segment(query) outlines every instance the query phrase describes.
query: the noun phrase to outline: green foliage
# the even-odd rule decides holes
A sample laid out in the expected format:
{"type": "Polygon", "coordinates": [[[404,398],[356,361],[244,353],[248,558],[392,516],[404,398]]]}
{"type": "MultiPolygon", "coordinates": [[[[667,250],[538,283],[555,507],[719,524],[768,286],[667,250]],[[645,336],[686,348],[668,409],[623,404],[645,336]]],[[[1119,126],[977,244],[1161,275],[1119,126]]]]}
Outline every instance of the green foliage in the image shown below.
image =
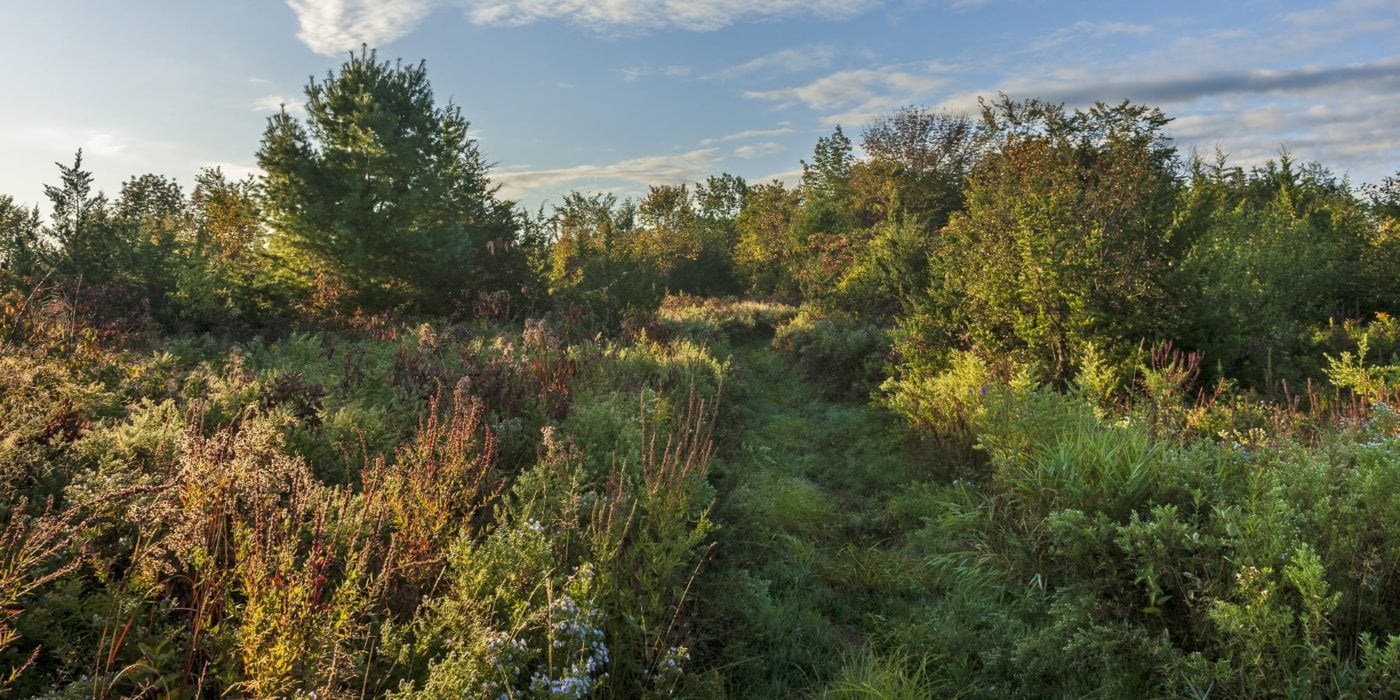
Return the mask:
{"type": "Polygon", "coordinates": [[[934,231],[946,224],[950,215],[962,208],[966,180],[983,156],[985,137],[971,118],[924,108],[906,107],[874,120],[864,130],[860,143],[869,159],[857,164],[852,177],[858,211],[864,219],[887,222],[911,216],[928,223],[934,231]]]}
{"type": "Polygon", "coordinates": [[[793,223],[798,211],[799,193],[776,181],[749,188],[747,202],[735,221],[738,234],[734,255],[736,264],[751,293],[791,300],[798,294],[797,279],[793,269],[800,250],[800,241],[793,236],[793,223]]]}
{"type": "Polygon", "coordinates": [[[640,253],[641,236],[636,226],[636,207],[629,202],[619,203],[613,195],[586,196],[576,192],[565,197],[564,202],[556,208],[550,222],[553,229],[548,278],[550,292],[558,306],[577,308],[596,324],[606,328],[618,328],[625,315],[634,310],[654,308],[664,295],[665,271],[648,262],[640,253]]]}
{"type": "Polygon", "coordinates": [[[921,221],[911,216],[884,220],[870,231],[868,240],[861,240],[838,279],[831,288],[814,293],[811,300],[821,306],[872,318],[887,327],[911,300],[919,298],[925,290],[929,276],[929,262],[935,241],[921,221]]]}
{"type": "Polygon", "coordinates": [[[937,696],[944,687],[933,678],[926,659],[884,658],[866,652],[844,664],[839,674],[821,697],[834,699],[880,698],[913,700],[937,696]]]}
{"type": "Polygon", "coordinates": [[[748,185],[741,179],[726,175],[712,178],[704,185],[698,185],[693,194],[686,186],[654,186],[640,202],[637,210],[640,227],[636,244],[638,258],[664,272],[666,290],[687,294],[718,295],[735,291],[732,252],[736,236],[732,220],[743,207],[748,185]]]}
{"type": "Polygon", "coordinates": [[[217,168],[199,172],[194,191],[188,201],[177,182],[158,175],[144,175],[127,180],[114,203],[91,191],[92,173],[82,169],[81,153],[72,167],[61,166],[61,185],[46,188],[54,210],[51,226],[40,228],[37,210],[25,214],[5,198],[1,251],[11,284],[18,284],[37,303],[61,302],[105,332],[145,331],[155,324],[171,330],[241,334],[269,326],[286,305],[267,289],[265,263],[259,253],[262,223],[253,200],[256,187],[252,179],[230,183],[217,168]]]}
{"type": "Polygon", "coordinates": [[[1177,337],[1187,346],[1202,351],[1226,376],[1257,384],[1281,378],[1299,382],[1309,369],[1298,362],[1307,356],[1306,329],[1345,318],[1365,318],[1394,304],[1389,273],[1378,270],[1379,251],[1368,242],[1373,230],[1346,186],[1317,165],[1296,168],[1287,157],[1247,173],[1233,167],[1196,165],[1180,219],[1200,231],[1180,270],[1179,293],[1189,301],[1177,337]]]}
{"type": "Polygon", "coordinates": [[[0,514],[14,521],[0,542],[0,591],[9,610],[0,657],[17,692],[110,696],[158,692],[346,696],[415,689],[459,693],[461,678],[485,678],[469,664],[526,669],[517,686],[566,689],[565,678],[592,678],[592,688],[631,698],[641,691],[663,695],[710,683],[692,672],[691,585],[701,568],[715,527],[707,515],[714,494],[708,484],[710,405],[728,366],[692,344],[566,344],[542,322],[517,330],[422,325],[392,328],[379,340],[314,333],[230,346],[206,337],[173,341],[153,352],[103,346],[49,347],[42,315],[15,329],[26,337],[0,366],[6,501],[0,514]],[[539,656],[513,655],[517,647],[461,648],[450,664],[436,651],[456,643],[463,621],[442,617],[455,605],[477,611],[491,596],[524,601],[513,640],[528,640],[539,656]],[[477,564],[534,554],[514,541],[494,551],[488,543],[534,520],[554,530],[545,589],[511,587],[477,564]],[[606,656],[576,633],[584,624],[606,629],[606,656]],[[27,505],[46,493],[58,497],[49,511],[27,505]],[[493,514],[497,493],[514,494],[493,514]],[[468,387],[495,405],[470,398],[468,387]]]}
{"type": "MultiPolygon", "coordinates": [[[[1382,512],[1394,507],[1373,500],[1377,483],[1395,478],[1394,438],[1365,433],[1310,448],[1287,442],[1228,443],[1156,438],[1139,416],[1099,418],[1100,406],[1047,391],[1015,392],[996,387],[977,421],[978,440],[989,455],[990,478],[978,489],[946,490],[904,507],[934,511],[911,541],[933,550],[952,590],[935,615],[961,619],[990,605],[1006,616],[989,618],[994,628],[971,641],[974,666],[946,671],[947,682],[966,688],[1000,687],[1015,695],[1174,695],[1210,692],[1249,697],[1344,692],[1373,693],[1383,686],[1388,662],[1371,640],[1391,633],[1391,616],[1371,607],[1392,567],[1374,568],[1384,555],[1358,551],[1361,542],[1391,542],[1382,512]]],[[[941,658],[969,641],[943,625],[925,623],[920,643],[928,658],[941,658]]]]}
{"type": "Polygon", "coordinates": [[[518,289],[525,261],[515,245],[515,222],[507,204],[495,200],[487,175],[487,168],[467,130],[468,124],[456,106],[437,107],[424,66],[379,61],[375,52],[363,50],[321,81],[311,80],[306,89],[308,118],[304,125],[284,111],[270,119],[257,158],[265,172],[262,205],[272,232],[270,244],[281,277],[301,294],[316,288],[318,273],[329,278],[320,283],[345,288],[342,303],[377,311],[402,306],[439,313],[460,308],[475,292],[518,289]]]}
{"type": "Polygon", "coordinates": [[[1008,382],[1021,391],[1034,385],[1035,376],[1023,368],[1015,372],[1005,367],[998,368],[973,352],[953,352],[945,370],[931,373],[926,367],[905,366],[900,376],[888,379],[882,386],[889,407],[919,428],[941,435],[965,439],[971,436],[972,429],[982,417],[987,407],[990,392],[994,398],[1000,386],[1008,382]]]}
{"type": "Polygon", "coordinates": [[[1383,402],[1393,396],[1395,384],[1400,384],[1400,366],[1394,365],[1375,366],[1367,364],[1366,359],[1369,348],[1369,336],[1362,334],[1356,353],[1344,351],[1337,357],[1327,356],[1326,374],[1331,383],[1336,387],[1350,390],[1357,395],[1374,402],[1383,402]]]}
{"type": "Polygon", "coordinates": [[[258,185],[254,179],[230,180],[219,168],[203,169],[196,175],[194,188],[189,198],[186,230],[181,232],[179,263],[169,301],[177,308],[179,326],[199,332],[229,333],[234,331],[267,327],[288,304],[271,285],[268,260],[260,251],[263,237],[261,212],[257,203],[258,185]]]}
{"type": "Polygon", "coordinates": [[[471,694],[559,697],[664,695],[675,692],[685,681],[689,651],[680,641],[689,590],[713,527],[707,516],[711,494],[703,479],[709,458],[706,409],[693,396],[690,405],[670,422],[669,438],[658,444],[643,414],[638,456],[617,455],[612,473],[591,475],[577,446],[559,442],[552,431],[545,431],[545,452],[537,466],[519,479],[494,531],[479,543],[463,539],[454,549],[447,594],[433,603],[411,629],[390,634],[391,643],[403,645],[400,660],[419,671],[420,679],[400,687],[403,696],[456,697],[471,694]]]}
{"type": "Polygon", "coordinates": [[[54,241],[60,252],[58,266],[67,273],[87,277],[99,285],[114,271],[113,258],[120,247],[120,241],[113,240],[115,233],[108,228],[108,201],[102,193],[92,193],[92,173],[82,169],[82,153],[80,149],[75,155],[72,167],[56,163],[60,171],[60,185],[45,185],[45,194],[51,205],[51,225],[47,233],[54,241]]]}
{"type": "Polygon", "coordinates": [[[1367,185],[1362,188],[1374,213],[1384,219],[1395,220],[1400,219],[1400,172],[1396,175],[1383,178],[1381,182],[1367,185]]]}
{"type": "Polygon", "coordinates": [[[939,246],[930,304],[947,310],[953,336],[985,352],[1015,355],[1021,362],[1037,364],[1049,379],[1061,383],[1074,375],[1079,354],[1091,343],[1114,358],[1124,358],[1139,339],[1159,337],[1171,312],[1165,279],[1180,255],[1181,243],[1171,221],[1176,189],[1175,152],[1161,131],[1169,120],[1155,109],[1126,104],[1067,113],[1063,108],[1036,101],[1018,103],[1006,99],[983,106],[983,128],[994,145],[972,173],[966,192],[966,211],[953,215],[939,246]]]}
{"type": "Polygon", "coordinates": [[[19,205],[9,195],[0,195],[0,276],[0,288],[7,288],[20,280],[34,276],[40,269],[47,252],[45,242],[41,236],[42,227],[37,207],[27,210],[19,205]]]}
{"type": "Polygon", "coordinates": [[[777,328],[772,345],[791,359],[812,379],[827,382],[838,396],[865,397],[879,383],[888,355],[888,341],[880,327],[853,314],[834,312],[823,314],[806,307],[793,318],[777,328]]]}
{"type": "Polygon", "coordinates": [[[724,347],[733,342],[766,337],[795,315],[798,310],[786,304],[729,298],[698,298],[672,294],[665,299],[658,314],[658,327],[647,329],[649,336],[659,339],[672,335],[682,335],[694,341],[724,347]]]}

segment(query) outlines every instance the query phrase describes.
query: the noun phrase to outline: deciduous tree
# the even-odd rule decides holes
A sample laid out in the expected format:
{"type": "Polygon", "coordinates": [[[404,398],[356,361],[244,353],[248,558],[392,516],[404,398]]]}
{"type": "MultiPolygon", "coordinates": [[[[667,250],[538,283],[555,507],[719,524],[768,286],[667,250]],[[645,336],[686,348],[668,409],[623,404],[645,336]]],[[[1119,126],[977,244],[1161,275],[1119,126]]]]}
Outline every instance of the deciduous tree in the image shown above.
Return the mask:
{"type": "Polygon", "coordinates": [[[955,214],[946,228],[935,273],[945,295],[941,303],[952,313],[958,338],[992,353],[1012,353],[1027,362],[1038,364],[1047,377],[1060,381],[1072,376],[1078,355],[1092,344],[1121,359],[1143,339],[1163,338],[1171,317],[1166,278],[1185,246],[1172,222],[1179,183],[1177,154],[1163,130],[1169,120],[1157,109],[1126,103],[1111,106],[1100,103],[1082,112],[1039,101],[1015,102],[1004,98],[984,105],[982,130],[993,147],[970,176],[965,211],[955,214]]]}

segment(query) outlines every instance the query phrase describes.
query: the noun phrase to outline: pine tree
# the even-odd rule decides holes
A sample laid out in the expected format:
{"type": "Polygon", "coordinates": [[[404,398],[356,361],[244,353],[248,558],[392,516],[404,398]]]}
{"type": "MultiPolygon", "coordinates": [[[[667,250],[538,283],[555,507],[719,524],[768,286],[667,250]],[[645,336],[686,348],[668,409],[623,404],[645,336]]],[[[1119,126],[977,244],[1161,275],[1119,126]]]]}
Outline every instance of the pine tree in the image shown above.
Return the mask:
{"type": "Polygon", "coordinates": [[[72,167],[55,162],[60,171],[60,185],[45,185],[44,191],[51,204],[51,223],[48,233],[59,249],[59,268],[65,273],[86,278],[90,281],[102,282],[109,270],[114,247],[108,222],[108,203],[104,194],[92,192],[93,174],[82,167],[82,149],[76,152],[72,167]]]}
{"type": "Polygon", "coordinates": [[[524,261],[515,244],[516,224],[508,203],[497,201],[475,142],[468,135],[468,124],[457,106],[436,107],[424,64],[381,63],[374,52],[364,49],[322,81],[312,80],[306,88],[308,116],[304,124],[284,111],[270,119],[257,158],[266,173],[263,206],[271,230],[270,251],[277,260],[281,276],[295,288],[309,288],[319,273],[350,292],[349,301],[368,309],[407,307],[428,312],[446,311],[464,303],[469,292],[499,289],[517,284],[524,261]]]}
{"type": "Polygon", "coordinates": [[[0,284],[34,275],[40,270],[46,251],[42,236],[38,208],[26,208],[14,202],[13,198],[7,195],[0,195],[0,284]]]}

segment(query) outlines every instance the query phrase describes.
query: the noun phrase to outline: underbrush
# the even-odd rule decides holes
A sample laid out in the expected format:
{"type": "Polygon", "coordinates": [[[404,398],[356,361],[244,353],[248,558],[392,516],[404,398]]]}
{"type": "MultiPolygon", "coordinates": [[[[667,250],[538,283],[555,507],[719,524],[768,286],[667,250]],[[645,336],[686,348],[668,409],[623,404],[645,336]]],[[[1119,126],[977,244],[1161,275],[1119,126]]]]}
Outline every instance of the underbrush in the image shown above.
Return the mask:
{"type": "Polygon", "coordinates": [[[701,298],[682,295],[671,295],[664,299],[653,323],[644,330],[654,338],[663,339],[680,336],[702,343],[727,346],[747,340],[766,338],[798,312],[795,308],[782,303],[732,298],[701,298]]]}
{"type": "Polygon", "coordinates": [[[777,328],[773,341],[773,347],[797,364],[809,378],[824,385],[836,397],[863,400],[880,384],[889,358],[890,343],[885,330],[872,321],[853,314],[837,311],[821,312],[812,307],[807,307],[777,328]]]}
{"type": "Polygon", "coordinates": [[[1157,346],[1130,375],[1088,357],[1073,382],[1044,387],[1035,368],[957,351],[940,368],[905,369],[868,403],[888,350],[883,332],[854,318],[763,303],[675,299],[626,339],[594,336],[539,320],[510,326],[383,323],[238,342],[204,336],[165,338],[97,329],[60,304],[10,315],[0,343],[0,658],[0,694],[50,697],[208,696],[369,697],[1051,696],[1152,697],[1393,696],[1400,684],[1400,420],[1388,318],[1332,332],[1317,363],[1323,378],[1266,395],[1221,380],[1202,385],[1201,357],[1157,346]]]}
{"type": "Polygon", "coordinates": [[[704,693],[716,680],[693,667],[692,583],[702,573],[713,541],[710,437],[728,365],[691,341],[565,341],[569,333],[533,320],[518,327],[380,323],[368,332],[319,332],[237,342],[201,337],[131,339],[97,332],[58,310],[7,326],[0,361],[0,519],[0,602],[9,613],[0,625],[0,693],[60,697],[202,696],[213,694],[295,697],[637,696],[704,693]]]}
{"type": "Polygon", "coordinates": [[[1184,365],[1170,363],[1145,382],[1148,394],[1110,412],[1087,391],[1065,393],[1002,381],[968,367],[942,380],[949,388],[924,395],[946,407],[930,424],[963,428],[986,456],[986,467],[970,481],[926,485],[896,498],[894,505],[910,554],[922,559],[939,597],[883,627],[871,648],[883,658],[903,660],[893,678],[927,672],[949,694],[1040,696],[1389,696],[1400,690],[1400,619],[1395,615],[1400,531],[1393,525],[1400,511],[1400,427],[1387,403],[1360,403],[1355,410],[1302,410],[1218,394],[1197,400],[1164,390],[1184,365]]]}

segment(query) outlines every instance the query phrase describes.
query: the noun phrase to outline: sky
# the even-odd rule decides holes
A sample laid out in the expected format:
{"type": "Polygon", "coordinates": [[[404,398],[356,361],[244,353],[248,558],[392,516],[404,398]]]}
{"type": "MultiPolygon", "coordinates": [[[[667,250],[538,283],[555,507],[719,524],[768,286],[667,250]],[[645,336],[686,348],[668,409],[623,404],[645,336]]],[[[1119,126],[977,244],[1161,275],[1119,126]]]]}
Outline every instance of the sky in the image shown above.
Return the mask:
{"type": "Polygon", "coordinates": [[[856,140],[869,119],[910,104],[975,114],[978,96],[1037,97],[1076,106],[1129,99],[1161,107],[1174,120],[1168,129],[1184,154],[1225,152],[1236,165],[1256,165],[1287,151],[1298,161],[1318,160],[1359,186],[1400,170],[1400,0],[1181,0],[1169,3],[1098,0],[187,0],[51,0],[5,3],[0,37],[0,192],[28,204],[43,204],[42,184],[57,182],[56,160],[69,163],[79,147],[99,186],[113,195],[126,178],[148,172],[172,176],[188,187],[200,167],[217,166],[234,175],[252,173],[266,119],[283,105],[296,114],[309,79],[323,77],[363,43],[385,59],[425,60],[435,95],[462,107],[501,194],[533,209],[573,190],[639,195],[651,184],[691,183],[725,171],[755,181],[795,178],[817,139],[839,125],[856,140]]]}

